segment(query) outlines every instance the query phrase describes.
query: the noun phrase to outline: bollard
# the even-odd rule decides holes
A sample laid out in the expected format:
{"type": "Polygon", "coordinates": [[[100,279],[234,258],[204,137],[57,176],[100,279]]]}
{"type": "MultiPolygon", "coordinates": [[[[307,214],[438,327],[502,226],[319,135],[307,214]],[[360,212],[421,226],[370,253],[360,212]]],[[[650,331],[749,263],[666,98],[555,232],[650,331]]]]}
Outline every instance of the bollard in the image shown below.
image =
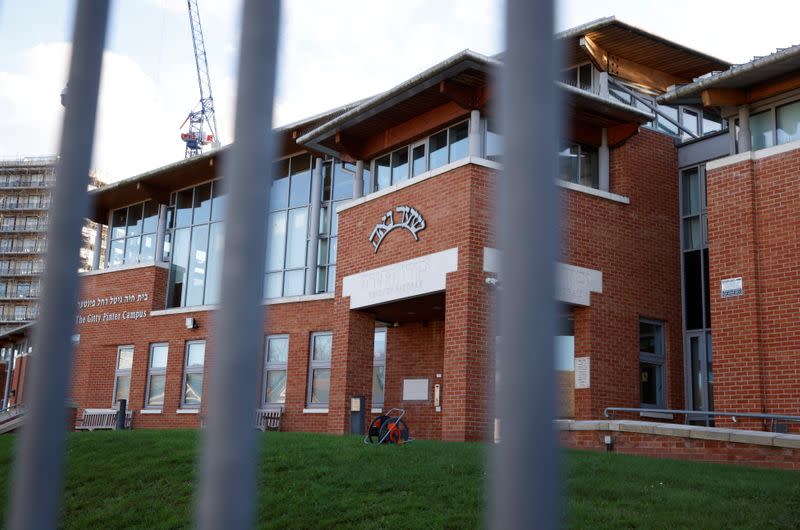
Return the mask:
{"type": "Polygon", "coordinates": [[[126,408],[127,404],[127,399],[120,399],[118,403],[119,403],[119,407],[116,418],[116,425],[115,430],[121,430],[125,429],[126,408]]]}

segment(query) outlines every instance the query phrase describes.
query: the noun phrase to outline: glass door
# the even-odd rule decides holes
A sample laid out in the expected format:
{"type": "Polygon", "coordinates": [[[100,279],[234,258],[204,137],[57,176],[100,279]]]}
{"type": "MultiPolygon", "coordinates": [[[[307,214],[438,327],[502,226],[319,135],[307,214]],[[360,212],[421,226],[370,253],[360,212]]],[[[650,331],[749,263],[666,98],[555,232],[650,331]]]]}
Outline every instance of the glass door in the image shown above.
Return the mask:
{"type": "MultiPolygon", "coordinates": [[[[713,380],[712,347],[711,332],[688,332],[686,336],[687,368],[686,401],[686,408],[690,410],[703,411],[713,411],[713,380]]],[[[694,423],[713,425],[713,418],[707,418],[703,415],[689,415],[689,422],[694,423]]]]}

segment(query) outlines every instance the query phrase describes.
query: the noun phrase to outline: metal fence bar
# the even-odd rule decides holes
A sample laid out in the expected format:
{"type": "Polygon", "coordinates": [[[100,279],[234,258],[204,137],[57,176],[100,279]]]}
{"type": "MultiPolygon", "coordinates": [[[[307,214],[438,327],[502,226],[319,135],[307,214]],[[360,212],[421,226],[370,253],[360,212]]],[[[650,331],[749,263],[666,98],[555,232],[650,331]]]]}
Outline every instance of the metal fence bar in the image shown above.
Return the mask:
{"type": "Polygon", "coordinates": [[[39,322],[34,331],[33,340],[35,355],[31,367],[31,382],[26,387],[30,393],[30,411],[18,442],[8,526],[13,529],[56,528],[64,457],[65,431],[65,403],[71,371],[72,342],[78,294],[79,251],[81,244],[81,229],[88,210],[87,186],[92,150],[102,56],[105,41],[109,6],[108,0],[79,0],[76,11],[69,79],[70,98],[65,111],[56,181],[50,215],[43,296],[47,303],[42,305],[39,322]]]}
{"type": "Polygon", "coordinates": [[[502,252],[501,279],[505,287],[499,294],[498,330],[502,339],[499,346],[500,382],[497,401],[502,441],[494,446],[491,455],[491,498],[489,526],[497,529],[532,528],[556,528],[559,524],[560,511],[559,456],[554,419],[556,410],[553,347],[556,309],[554,299],[556,249],[558,240],[558,197],[554,183],[560,114],[555,85],[557,58],[553,27],[554,9],[552,0],[508,0],[506,6],[506,55],[501,81],[501,117],[505,138],[504,175],[500,180],[498,230],[502,252]]]}
{"type": "Polygon", "coordinates": [[[269,201],[269,186],[274,149],[271,132],[280,6],[279,1],[247,0],[243,8],[235,132],[235,142],[224,162],[223,170],[227,192],[224,263],[222,272],[221,309],[216,312],[211,364],[213,372],[209,382],[208,426],[203,441],[196,521],[199,528],[247,528],[252,526],[255,510],[255,470],[257,466],[256,440],[253,420],[256,405],[258,362],[263,332],[262,286],[265,262],[267,205],[269,201]]]}
{"type": "Polygon", "coordinates": [[[713,416],[749,418],[771,420],[779,420],[793,422],[800,422],[800,416],[762,413],[732,412],[704,411],[681,409],[668,409],[646,408],[624,407],[608,407],[604,409],[604,415],[606,418],[613,419],[614,413],[619,412],[667,414],[678,414],[690,416],[694,415],[708,417],[713,416]]]}

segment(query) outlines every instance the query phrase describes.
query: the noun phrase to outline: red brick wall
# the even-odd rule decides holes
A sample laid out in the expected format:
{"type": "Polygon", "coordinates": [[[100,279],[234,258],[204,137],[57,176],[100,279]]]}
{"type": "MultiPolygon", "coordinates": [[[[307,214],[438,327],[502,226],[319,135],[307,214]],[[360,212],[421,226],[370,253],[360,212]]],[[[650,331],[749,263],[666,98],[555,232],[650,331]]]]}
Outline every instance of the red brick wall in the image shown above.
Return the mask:
{"type": "Polygon", "coordinates": [[[667,407],[683,409],[683,352],[682,341],[678,177],[676,149],[670,137],[642,128],[640,132],[610,153],[610,180],[612,192],[630,198],[630,205],[570,190],[562,190],[562,262],[603,272],[603,293],[591,293],[591,306],[574,309],[575,341],[575,357],[591,357],[591,388],[575,390],[575,419],[601,418],[604,407],[613,406],[639,407],[640,401],[639,368],[639,318],[665,321],[667,407]]]}
{"type": "Polygon", "coordinates": [[[797,265],[800,261],[800,208],[800,149],[753,161],[749,160],[707,171],[711,310],[713,337],[714,398],[716,410],[762,412],[800,415],[800,320],[796,317],[800,306],[800,276],[797,265]],[[738,297],[721,299],[720,280],[742,276],[744,294],[738,297]]]}
{"type": "Polygon", "coordinates": [[[613,440],[613,450],[621,453],[661,458],[743,465],[758,467],[777,468],[800,470],[800,450],[771,446],[713,440],[708,440],[640,433],[626,432],[591,431],[560,431],[561,446],[578,449],[605,451],[604,437],[610,435],[613,440]]]}

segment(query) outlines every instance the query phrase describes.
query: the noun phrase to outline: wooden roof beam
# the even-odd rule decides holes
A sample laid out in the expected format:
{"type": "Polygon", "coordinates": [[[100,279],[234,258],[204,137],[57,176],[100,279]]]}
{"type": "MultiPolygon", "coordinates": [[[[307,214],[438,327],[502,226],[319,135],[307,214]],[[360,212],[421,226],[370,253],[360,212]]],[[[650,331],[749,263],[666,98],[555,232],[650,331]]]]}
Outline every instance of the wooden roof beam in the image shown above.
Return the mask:
{"type": "Polygon", "coordinates": [[[708,88],[710,89],[703,90],[701,94],[702,101],[704,106],[721,106],[732,105],[737,106],[747,102],[747,95],[744,90],[739,89],[717,88],[708,88]]]}
{"type": "Polygon", "coordinates": [[[439,92],[463,108],[469,110],[480,108],[479,99],[479,91],[475,88],[448,80],[442,80],[439,84],[439,92]]]}
{"type": "Polygon", "coordinates": [[[345,162],[353,162],[362,159],[360,150],[357,146],[363,144],[353,137],[340,131],[337,131],[334,137],[334,141],[335,147],[339,154],[340,159],[345,162]]]}
{"type": "Polygon", "coordinates": [[[156,185],[142,182],[138,182],[136,185],[136,189],[142,191],[151,199],[160,204],[168,205],[170,200],[170,192],[156,185]]]}
{"type": "Polygon", "coordinates": [[[635,83],[665,92],[669,86],[691,82],[691,80],[678,77],[668,73],[646,66],[616,55],[612,55],[602,48],[588,36],[583,36],[579,42],[581,47],[589,56],[593,64],[600,70],[635,83]]]}

